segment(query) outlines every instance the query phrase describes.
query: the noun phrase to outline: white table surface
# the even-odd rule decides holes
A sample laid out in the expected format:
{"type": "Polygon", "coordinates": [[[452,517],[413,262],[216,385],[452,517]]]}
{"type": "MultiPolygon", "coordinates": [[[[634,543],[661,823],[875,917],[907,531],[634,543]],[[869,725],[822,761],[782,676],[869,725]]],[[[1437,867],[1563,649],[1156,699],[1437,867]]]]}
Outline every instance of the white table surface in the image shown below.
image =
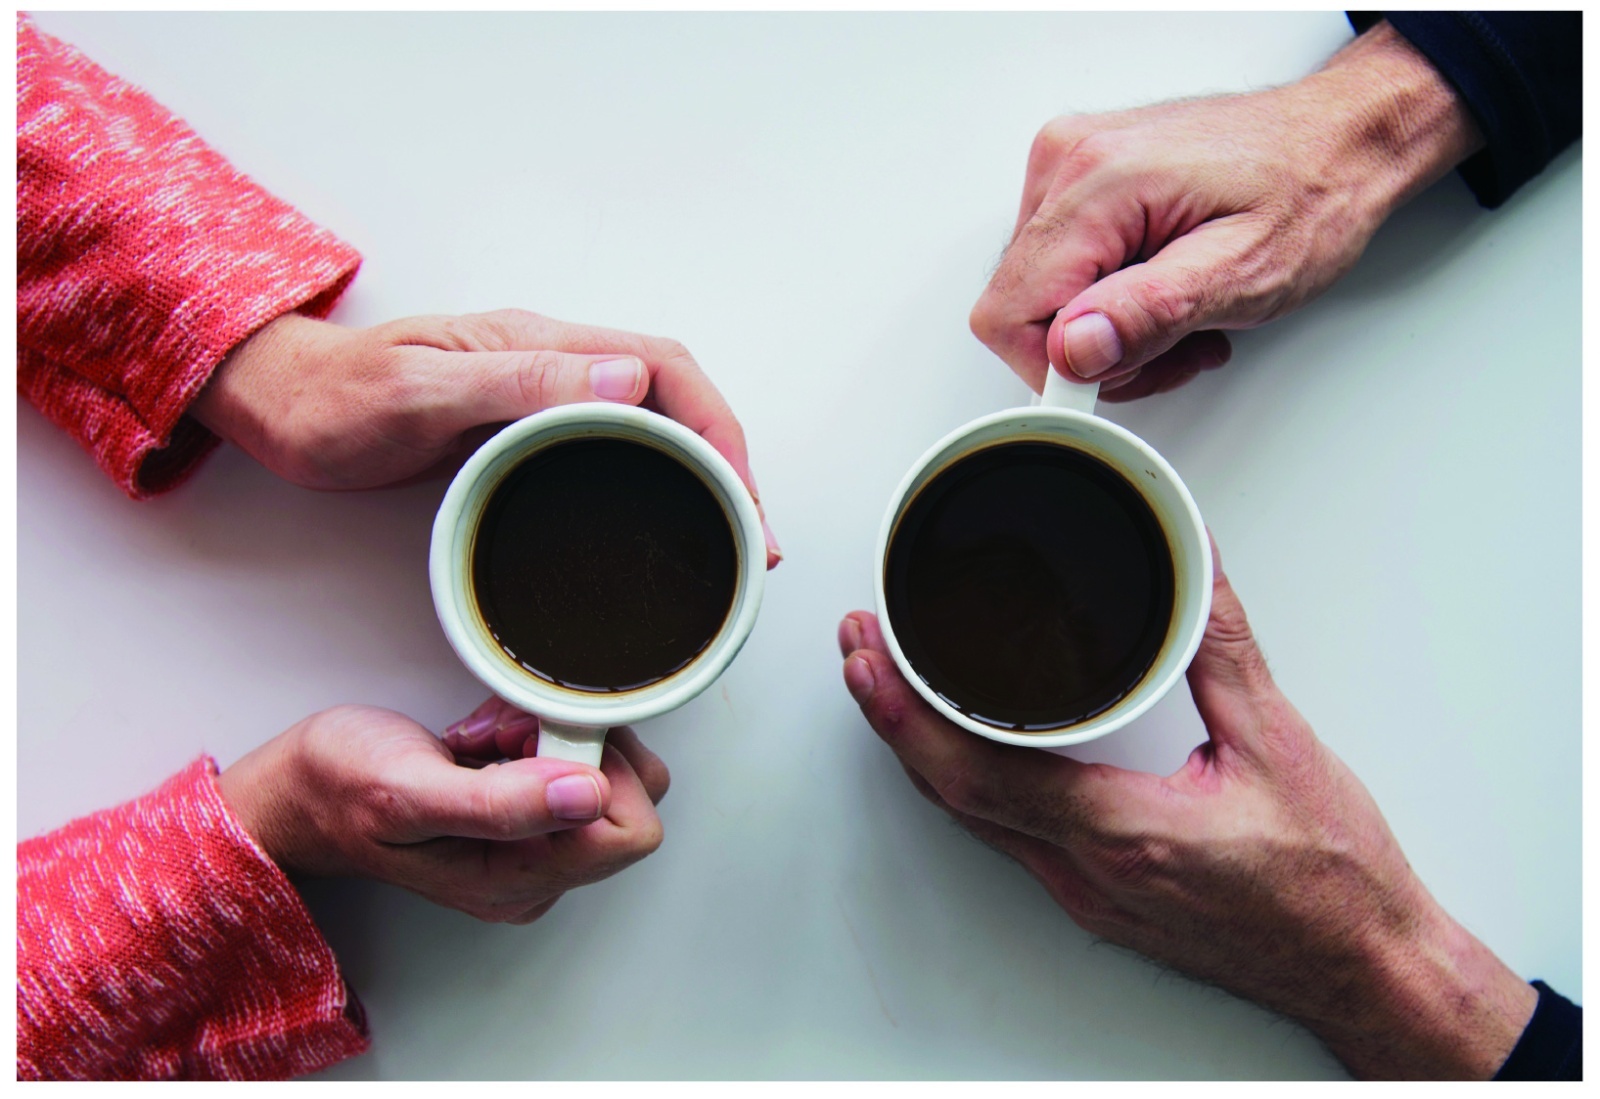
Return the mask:
{"type": "MultiPolygon", "coordinates": [[[[691,348],[741,416],[772,523],[786,549],[750,643],[716,688],[642,731],[673,769],[662,850],[617,878],[573,893],[533,927],[488,926],[372,882],[311,882],[304,894],[369,1011],[375,1048],[329,1077],[1339,1077],[1341,1068],[1298,1026],[1090,939],[1018,867],[967,837],[914,792],[843,690],[833,632],[844,611],[870,605],[872,544],[889,491],[926,444],[971,416],[1025,400],[1025,388],[967,332],[966,316],[1010,232],[1030,138],[1052,115],[1275,84],[1308,72],[1350,36],[1341,16],[254,16],[41,14],[38,23],[152,92],[248,172],[364,251],[365,267],[335,318],[348,323],[516,305],[562,318],[676,336],[691,348]]],[[[1234,363],[1177,393],[1106,411],[1160,448],[1191,485],[1285,691],[1368,785],[1433,894],[1516,969],[1581,999],[1579,637],[1580,156],[1571,150],[1499,212],[1482,212],[1453,176],[1394,217],[1350,277],[1299,315],[1237,338],[1234,363]]],[[[129,503],[67,438],[26,406],[19,411],[19,835],[29,835],[148,790],[205,749],[225,765],[307,713],[344,700],[388,705],[439,729],[485,695],[454,658],[433,617],[425,569],[429,524],[446,482],[354,495],[321,495],[283,485],[236,451],[219,452],[185,488],[150,504],[129,503]]],[[[1174,770],[1203,732],[1182,687],[1137,726],[1080,754],[1153,770],[1174,770]]]]}

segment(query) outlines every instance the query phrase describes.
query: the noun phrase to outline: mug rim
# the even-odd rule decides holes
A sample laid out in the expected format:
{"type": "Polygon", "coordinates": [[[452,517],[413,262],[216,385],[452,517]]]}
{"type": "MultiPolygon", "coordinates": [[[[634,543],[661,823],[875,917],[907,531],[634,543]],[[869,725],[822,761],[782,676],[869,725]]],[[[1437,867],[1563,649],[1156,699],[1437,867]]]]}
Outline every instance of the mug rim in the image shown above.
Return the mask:
{"type": "MultiPolygon", "coordinates": [[[[1208,533],[1190,491],[1170,463],[1145,440],[1121,425],[1093,413],[1059,407],[1035,406],[1000,410],[974,419],[951,431],[927,448],[899,481],[882,522],[876,547],[874,586],[881,631],[894,662],[910,686],[942,716],[965,729],[998,742],[1036,748],[1058,748],[1089,742],[1125,727],[1159,702],[1185,673],[1202,641],[1211,606],[1213,564],[1208,533]],[[1024,732],[987,724],[961,712],[944,700],[923,680],[901,648],[889,615],[884,573],[891,536],[913,490],[942,453],[990,427],[1022,419],[1073,423],[1125,442],[1158,468],[1197,537],[1200,597],[1193,615],[1177,625],[1184,630],[1179,658],[1160,679],[1142,678],[1129,695],[1093,718],[1051,730],[1024,732]]],[[[942,464],[948,465],[986,447],[1028,438],[1021,430],[1011,438],[998,438],[959,450],[942,464]]],[[[1138,482],[1118,463],[1106,462],[1143,495],[1138,482]]],[[[1175,559],[1176,581],[1182,582],[1181,570],[1175,559]]],[[[1159,510],[1155,513],[1165,532],[1167,527],[1159,510]]]]}
{"type": "Polygon", "coordinates": [[[429,574],[435,610],[447,640],[469,672],[501,699],[550,721],[607,729],[667,713],[702,693],[732,662],[751,632],[761,604],[765,581],[765,541],[756,504],[729,462],[699,435],[665,416],[633,406],[584,401],[544,410],[511,423],[478,448],[453,478],[435,516],[430,543],[429,574]],[[546,445],[585,435],[623,439],[649,445],[645,438],[671,444],[659,448],[707,482],[729,522],[737,556],[736,584],[729,612],[707,648],[679,670],[652,684],[621,693],[582,692],[552,684],[513,666],[505,653],[482,638],[469,573],[476,517],[505,474],[546,445]]]}

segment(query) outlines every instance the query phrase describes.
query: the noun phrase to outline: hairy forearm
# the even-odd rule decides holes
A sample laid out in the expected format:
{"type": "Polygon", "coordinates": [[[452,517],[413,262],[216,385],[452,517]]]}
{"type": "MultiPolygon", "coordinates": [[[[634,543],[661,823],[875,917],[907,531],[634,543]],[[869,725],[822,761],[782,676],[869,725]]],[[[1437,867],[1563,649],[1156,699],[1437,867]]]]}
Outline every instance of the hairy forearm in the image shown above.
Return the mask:
{"type": "Polygon", "coordinates": [[[1340,103],[1342,124],[1329,137],[1337,152],[1361,177],[1351,181],[1364,192],[1375,215],[1381,220],[1485,146],[1483,134],[1458,94],[1433,65],[1387,22],[1380,22],[1336,54],[1324,68],[1287,89],[1308,108],[1331,101],[1340,103]]]}
{"type": "Polygon", "coordinates": [[[1537,1006],[1537,992],[1445,912],[1419,885],[1418,917],[1402,935],[1375,938],[1367,954],[1360,1016],[1348,1019],[1303,1019],[1355,1076],[1370,1079],[1489,1079],[1496,1073],[1514,1047],[1537,1006]]]}

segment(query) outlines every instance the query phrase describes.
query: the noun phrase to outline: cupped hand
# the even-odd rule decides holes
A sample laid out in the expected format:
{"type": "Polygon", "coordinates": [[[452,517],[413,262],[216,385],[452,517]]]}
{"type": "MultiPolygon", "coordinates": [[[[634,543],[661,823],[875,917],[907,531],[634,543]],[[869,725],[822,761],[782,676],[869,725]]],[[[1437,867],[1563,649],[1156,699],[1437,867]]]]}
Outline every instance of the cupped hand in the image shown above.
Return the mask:
{"type": "MultiPolygon", "coordinates": [[[[742,428],[725,400],[686,349],[676,341],[559,321],[521,310],[509,309],[481,314],[409,317],[362,330],[289,313],[269,323],[229,353],[189,409],[198,420],[285,479],[305,487],[334,490],[371,488],[403,481],[483,441],[494,427],[556,405],[597,400],[648,407],[694,430],[728,460],[760,506],[742,428]]],[[[781,559],[781,550],[767,528],[768,568],[781,559]]]]}
{"type": "Polygon", "coordinates": [[[1247,329],[1283,316],[1319,295],[1353,266],[1373,234],[1393,210],[1480,147],[1483,137],[1449,83],[1386,23],[1379,23],[1316,73],[1294,84],[1258,93],[1168,103],[1125,112],[1058,118],[1042,128],[1030,152],[1019,215],[1010,247],[970,316],[972,331],[1038,391],[1048,365],[1071,377],[1099,380],[1107,400],[1123,400],[1171,389],[1232,356],[1225,329],[1247,329]]]}
{"type": "Polygon", "coordinates": [[[657,850],[663,836],[654,806],[668,789],[667,768],[627,727],[611,731],[599,769],[555,759],[530,758],[538,721],[493,699],[453,729],[457,752],[405,715],[373,707],[344,705],[310,716],[228,768],[217,779],[223,798],[270,857],[290,874],[366,877],[399,885],[441,905],[493,922],[529,923],[543,915],[568,890],[607,878],[657,850]],[[464,738],[459,730],[475,721],[490,737],[464,738]]]}
{"type": "Polygon", "coordinates": [[[1021,863],[1075,922],[1090,932],[1292,1016],[1320,1035],[1355,1074],[1367,1076],[1489,1077],[1509,1053],[1534,1007],[1535,992],[1442,911],[1417,878],[1368,792],[1277,689],[1219,560],[1208,629],[1187,677],[1209,737],[1177,773],[1163,777],[992,742],[961,729],[934,712],[898,673],[874,615],[855,611],[839,627],[846,685],[919,792],[979,838],[1021,863]]]}

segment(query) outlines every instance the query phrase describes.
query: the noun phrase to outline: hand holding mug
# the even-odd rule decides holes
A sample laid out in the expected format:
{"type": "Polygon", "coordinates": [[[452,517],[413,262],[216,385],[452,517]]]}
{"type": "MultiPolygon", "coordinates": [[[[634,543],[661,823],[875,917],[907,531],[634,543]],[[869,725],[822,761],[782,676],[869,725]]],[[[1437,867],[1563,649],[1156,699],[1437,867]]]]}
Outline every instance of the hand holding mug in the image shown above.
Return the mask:
{"type": "MultiPolygon", "coordinates": [[[[650,408],[685,425],[721,453],[757,502],[743,431],[727,403],[687,350],[676,341],[559,321],[520,309],[459,316],[416,316],[360,330],[289,313],[267,324],[228,355],[190,408],[198,420],[285,479],[315,489],[360,489],[392,484],[422,472],[482,440],[484,429],[564,404],[598,401],[650,408]]],[[[768,568],[782,557],[768,529],[765,535],[768,568]]]]}
{"type": "Polygon", "coordinates": [[[897,486],[882,523],[876,554],[876,594],[886,651],[932,709],[962,728],[1005,743],[1053,747],[1085,742],[1123,727],[1149,709],[1178,681],[1200,641],[1211,596],[1209,544],[1198,509],[1178,474],[1151,446],[1124,428],[1093,414],[1098,385],[1069,382],[1051,370],[1038,406],[996,412],[961,426],[928,449],[897,486]]]}
{"type": "Polygon", "coordinates": [[[580,404],[539,412],[505,428],[481,447],[457,473],[436,515],[428,562],[435,607],[447,638],[466,667],[497,696],[542,718],[537,753],[597,765],[607,729],[666,713],[696,697],[733,661],[754,626],[764,589],[767,554],[760,514],[733,467],[699,435],[654,412],[614,405],[580,404]]]}
{"type": "Polygon", "coordinates": [[[309,717],[228,767],[217,779],[221,795],[267,854],[288,874],[364,877],[399,885],[436,903],[493,922],[530,923],[543,915],[567,890],[611,876],[656,850],[663,835],[654,807],[669,786],[667,768],[629,729],[614,730],[598,768],[556,759],[524,758],[524,747],[538,729],[537,719],[492,700],[451,730],[444,743],[405,715],[369,706],[341,706],[309,717]]]}
{"type": "Polygon", "coordinates": [[[1387,216],[1482,145],[1483,139],[1463,102],[1443,76],[1387,23],[1380,23],[1334,57],[1323,70],[1287,86],[1249,94],[1173,102],[1110,114],[1062,117],[1044,126],[1032,145],[1013,239],[969,320],[974,333],[1036,390],[1049,364],[1105,383],[1107,400],[1124,400],[1174,388],[1231,357],[1225,330],[1251,328],[1284,315],[1313,299],[1349,271],[1387,216]]]}
{"type": "Polygon", "coordinates": [[[1442,910],[1415,875],[1369,793],[1276,688],[1238,599],[1217,564],[1208,625],[1186,676],[1209,737],[1177,773],[1164,777],[1022,749],[973,736],[943,718],[913,689],[889,655],[880,622],[866,611],[847,615],[838,631],[846,684],[874,730],[894,751],[917,790],[980,839],[1021,863],[1077,924],[1097,935],[1282,1012],[1306,1024],[1357,1076],[1489,1078],[1513,1048],[1534,1008],[1536,992],[1442,910]]]}

